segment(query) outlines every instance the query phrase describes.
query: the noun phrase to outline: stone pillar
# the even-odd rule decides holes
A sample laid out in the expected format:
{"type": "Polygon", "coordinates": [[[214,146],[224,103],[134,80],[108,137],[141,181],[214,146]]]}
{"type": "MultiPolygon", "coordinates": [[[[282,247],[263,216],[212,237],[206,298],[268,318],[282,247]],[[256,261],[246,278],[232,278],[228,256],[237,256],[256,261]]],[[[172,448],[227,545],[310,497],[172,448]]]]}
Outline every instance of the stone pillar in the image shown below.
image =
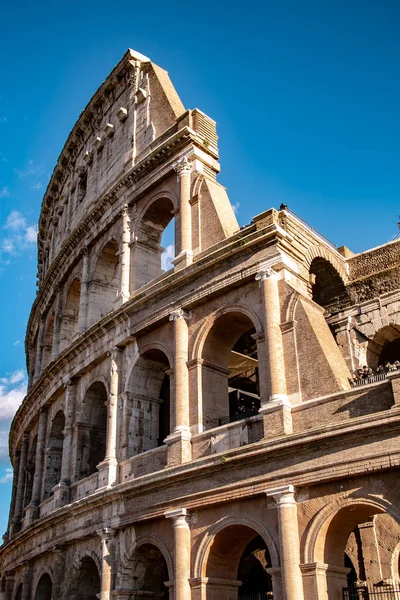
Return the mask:
{"type": "Polygon", "coordinates": [[[62,288],[59,286],[57,286],[56,291],[56,307],[54,321],[54,326],[52,346],[52,359],[55,359],[58,355],[60,351],[60,330],[61,326],[62,306],[62,288]]]}
{"type": "Polygon", "coordinates": [[[80,300],[78,320],[78,332],[81,333],[85,332],[87,328],[87,319],[89,296],[89,249],[87,246],[82,249],[82,270],[81,279],[80,300]]]}
{"type": "Polygon", "coordinates": [[[12,600],[13,594],[14,589],[15,579],[14,575],[10,574],[6,574],[6,580],[4,596],[4,600],[12,600]]]}
{"type": "Polygon", "coordinates": [[[11,500],[9,512],[8,526],[7,530],[3,536],[4,544],[8,541],[10,536],[12,533],[12,521],[15,511],[15,507],[18,484],[19,467],[20,463],[20,452],[17,452],[14,459],[13,468],[13,479],[11,500]]]}
{"type": "Polygon", "coordinates": [[[25,433],[23,436],[22,443],[19,466],[17,490],[16,494],[15,509],[14,515],[11,521],[11,530],[13,534],[19,531],[21,518],[22,518],[25,485],[25,481],[27,458],[29,443],[29,434],[25,433]]]}
{"type": "Polygon", "coordinates": [[[191,264],[193,260],[192,243],[191,205],[190,204],[190,177],[191,167],[187,158],[183,157],[174,167],[178,175],[179,183],[180,200],[179,205],[179,218],[180,226],[179,230],[180,236],[180,243],[176,249],[176,257],[173,261],[175,268],[183,268],[191,264]]]}
{"type": "Polygon", "coordinates": [[[72,478],[71,474],[72,466],[72,445],[73,427],[75,420],[75,410],[76,402],[77,384],[76,380],[70,379],[67,384],[66,388],[65,403],[65,425],[63,433],[64,435],[60,482],[66,485],[70,484],[72,478]]]}
{"type": "Polygon", "coordinates": [[[351,340],[352,318],[351,316],[347,316],[334,322],[333,324],[333,329],[336,341],[339,348],[348,368],[351,373],[362,364],[366,364],[365,361],[360,362],[355,360],[353,346],[351,340]]]}
{"type": "Polygon", "coordinates": [[[101,537],[102,558],[101,581],[101,586],[99,600],[111,600],[113,587],[113,562],[112,541],[115,536],[116,530],[111,528],[106,527],[96,532],[101,537]]]}
{"type": "Polygon", "coordinates": [[[266,491],[267,497],[272,497],[275,501],[277,506],[280,546],[282,582],[283,596],[283,600],[304,600],[303,585],[302,577],[300,569],[300,548],[297,515],[297,504],[295,498],[295,489],[291,484],[266,491]]]}
{"type": "Polygon", "coordinates": [[[52,596],[54,599],[58,599],[62,597],[63,591],[63,587],[65,583],[65,549],[62,547],[56,547],[53,551],[53,568],[52,591],[52,596]]]}
{"type": "Polygon", "coordinates": [[[175,426],[173,431],[166,439],[168,446],[168,464],[178,464],[191,460],[191,438],[189,416],[189,376],[187,363],[188,359],[188,328],[187,321],[191,316],[182,309],[177,309],[171,313],[169,318],[174,324],[174,346],[175,354],[174,377],[174,392],[175,414],[174,422],[175,426]]]}
{"type": "Polygon", "coordinates": [[[35,469],[33,481],[31,502],[26,509],[27,524],[31,524],[39,515],[39,511],[38,508],[41,501],[41,495],[43,475],[43,468],[46,436],[47,424],[47,419],[48,415],[47,410],[42,408],[39,414],[39,418],[35,462],[35,469]]]}
{"type": "Polygon", "coordinates": [[[279,276],[272,268],[267,268],[257,273],[256,278],[260,283],[261,288],[264,314],[264,320],[266,360],[268,371],[268,385],[269,397],[261,399],[263,404],[269,401],[286,401],[287,397],[285,377],[284,355],[283,350],[282,335],[280,327],[281,322],[278,280],[279,276]]]}
{"type": "Polygon", "coordinates": [[[25,565],[23,576],[23,582],[21,600],[32,600],[33,596],[32,584],[33,576],[33,564],[27,561],[25,565]]]}
{"type": "Polygon", "coordinates": [[[131,260],[131,250],[130,245],[131,239],[130,220],[129,209],[128,205],[124,205],[122,212],[122,235],[120,255],[121,259],[120,286],[120,291],[118,299],[120,305],[130,299],[130,279],[131,275],[130,270],[131,260]]]}
{"type": "Polygon", "coordinates": [[[358,525],[362,548],[362,553],[364,564],[365,578],[368,584],[371,586],[383,579],[379,550],[379,545],[376,536],[375,525],[375,521],[373,518],[372,520],[358,525]]]}
{"type": "Polygon", "coordinates": [[[118,464],[117,457],[117,433],[118,411],[119,381],[120,357],[122,351],[119,347],[114,347],[111,352],[110,361],[110,379],[109,398],[107,402],[107,428],[106,451],[105,459],[98,465],[99,473],[99,487],[110,487],[117,482],[117,468],[118,464]]]}
{"type": "Polygon", "coordinates": [[[41,374],[42,356],[43,345],[44,335],[45,319],[43,315],[41,315],[37,340],[36,357],[35,363],[34,380],[35,383],[38,380],[41,374]]]}
{"type": "Polygon", "coordinates": [[[165,517],[173,519],[174,535],[174,565],[175,579],[174,583],[175,595],[175,600],[189,600],[191,597],[191,592],[189,580],[190,578],[190,561],[191,553],[190,528],[187,519],[187,509],[183,509],[171,510],[164,513],[165,517]]]}

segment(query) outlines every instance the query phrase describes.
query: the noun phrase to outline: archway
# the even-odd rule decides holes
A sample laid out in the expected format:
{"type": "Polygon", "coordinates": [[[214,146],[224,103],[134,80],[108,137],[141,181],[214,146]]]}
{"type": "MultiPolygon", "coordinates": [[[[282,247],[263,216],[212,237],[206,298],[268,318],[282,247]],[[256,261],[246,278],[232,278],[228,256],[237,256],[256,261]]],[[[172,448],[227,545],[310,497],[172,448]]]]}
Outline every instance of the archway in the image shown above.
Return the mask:
{"type": "Polygon", "coordinates": [[[254,325],[250,317],[238,311],[232,311],[221,315],[217,318],[208,332],[202,351],[202,360],[203,425],[208,429],[257,414],[260,406],[257,347],[256,343],[253,338],[255,331],[254,325]]]}
{"type": "Polygon", "coordinates": [[[46,448],[45,474],[44,491],[43,495],[44,499],[48,498],[52,493],[53,487],[60,481],[64,436],[63,432],[65,427],[65,419],[63,411],[58,411],[53,420],[46,448]]]}
{"type": "Polygon", "coordinates": [[[80,299],[80,293],[81,285],[79,279],[74,279],[71,284],[68,292],[60,323],[60,352],[62,351],[70,345],[78,331],[78,322],[80,299]]]}
{"type": "Polygon", "coordinates": [[[160,348],[150,348],[139,357],[132,370],[129,380],[128,389],[125,395],[126,430],[124,443],[126,447],[126,458],[130,457],[162,445],[165,439],[170,434],[170,381],[168,373],[170,366],[168,358],[160,348]]]}
{"type": "Polygon", "coordinates": [[[206,554],[203,566],[203,577],[207,578],[205,600],[223,600],[255,598],[272,598],[273,587],[272,579],[267,569],[272,567],[270,553],[264,539],[253,529],[246,525],[238,524],[228,526],[217,533],[211,543],[206,554]]]}
{"type": "Polygon", "coordinates": [[[333,265],[327,260],[321,257],[317,257],[312,260],[310,267],[310,278],[312,293],[312,297],[315,302],[321,306],[329,313],[334,313],[341,310],[351,302],[343,281],[341,277],[333,265]]]}
{"type": "Polygon", "coordinates": [[[24,502],[24,508],[31,502],[32,496],[34,475],[35,473],[36,460],[37,434],[32,441],[29,448],[25,473],[25,479],[24,502]]]}
{"type": "Polygon", "coordinates": [[[101,585],[99,572],[95,562],[91,557],[85,555],[80,562],[78,567],[72,575],[72,581],[70,584],[67,596],[68,600],[97,600],[100,595],[100,589],[101,585]]]}
{"type": "Polygon", "coordinates": [[[42,370],[44,370],[49,363],[50,363],[52,359],[53,343],[54,330],[55,320],[55,315],[53,311],[48,317],[46,323],[45,331],[44,335],[42,351],[42,370]]]}
{"type": "MultiPolygon", "coordinates": [[[[166,197],[159,197],[152,202],[147,208],[139,221],[137,229],[137,238],[134,249],[134,289],[138,289],[153,279],[161,275],[167,266],[167,260],[163,261],[163,265],[161,259],[164,249],[161,244],[164,230],[166,230],[173,218],[174,210],[174,206],[171,200],[166,197]]],[[[174,245],[172,231],[172,225],[168,229],[170,234],[167,247],[174,245]]],[[[175,254],[170,247],[170,258],[175,254]]]]}
{"type": "Polygon", "coordinates": [[[98,258],[94,269],[90,286],[90,296],[87,321],[89,327],[99,320],[106,314],[113,310],[114,306],[114,302],[117,297],[119,290],[119,248],[116,240],[110,240],[103,248],[98,258]]]}
{"type": "Polygon", "coordinates": [[[169,574],[166,560],[161,550],[151,543],[145,543],[140,545],[135,549],[128,562],[127,566],[124,570],[124,575],[121,583],[124,591],[131,591],[134,598],[138,600],[146,600],[149,598],[156,598],[159,600],[169,600],[169,592],[166,584],[169,580],[169,574]]]}
{"type": "Polygon", "coordinates": [[[22,600],[22,596],[23,584],[21,583],[18,587],[14,600],[22,600]]]}
{"type": "Polygon", "coordinates": [[[396,360],[400,360],[400,324],[391,324],[383,327],[377,331],[372,340],[368,343],[367,352],[367,357],[368,365],[375,370],[379,365],[383,365],[387,362],[393,364],[396,360]]]}
{"type": "Polygon", "coordinates": [[[34,600],[52,600],[52,582],[50,576],[46,573],[41,576],[35,593],[34,600]]]}
{"type": "Polygon", "coordinates": [[[85,395],[81,408],[81,413],[77,434],[77,460],[78,458],[77,471],[78,479],[82,479],[96,472],[96,468],[99,463],[104,460],[106,447],[107,419],[107,412],[106,403],[108,398],[106,388],[102,382],[97,381],[90,386],[85,395]]]}
{"type": "MultiPolygon", "coordinates": [[[[373,590],[381,586],[383,581],[393,579],[393,555],[400,540],[400,525],[392,516],[385,512],[385,508],[371,501],[353,499],[349,501],[326,519],[320,528],[319,532],[315,539],[314,546],[313,562],[321,563],[326,565],[326,584],[327,596],[322,596],[321,600],[330,600],[341,596],[343,588],[348,588],[352,594],[352,586],[355,581],[365,582],[366,589],[373,590]]],[[[386,587],[389,594],[394,588],[386,587]]]]}

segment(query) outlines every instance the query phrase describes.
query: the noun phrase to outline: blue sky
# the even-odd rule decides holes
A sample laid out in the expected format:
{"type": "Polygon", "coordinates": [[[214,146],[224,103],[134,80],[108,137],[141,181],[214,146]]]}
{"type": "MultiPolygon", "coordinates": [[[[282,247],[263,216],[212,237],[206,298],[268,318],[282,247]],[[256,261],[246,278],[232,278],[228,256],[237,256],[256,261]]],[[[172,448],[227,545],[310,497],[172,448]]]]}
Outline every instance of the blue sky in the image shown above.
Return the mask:
{"type": "Polygon", "coordinates": [[[25,327],[35,293],[36,261],[35,229],[45,187],[69,132],[84,106],[128,47],[136,49],[167,70],[186,108],[198,107],[218,122],[222,171],[219,179],[227,188],[241,225],[249,222],[254,215],[283,202],[339,246],[343,244],[358,252],[393,239],[397,232],[399,186],[400,90],[398,66],[400,62],[400,3],[395,0],[290,0],[237,3],[224,1],[135,3],[73,0],[69,2],[5,3],[2,8],[0,103],[0,274],[2,285],[0,355],[0,533],[5,532],[10,489],[10,465],[7,459],[7,435],[11,417],[22,398],[26,387],[24,348],[25,327]]]}

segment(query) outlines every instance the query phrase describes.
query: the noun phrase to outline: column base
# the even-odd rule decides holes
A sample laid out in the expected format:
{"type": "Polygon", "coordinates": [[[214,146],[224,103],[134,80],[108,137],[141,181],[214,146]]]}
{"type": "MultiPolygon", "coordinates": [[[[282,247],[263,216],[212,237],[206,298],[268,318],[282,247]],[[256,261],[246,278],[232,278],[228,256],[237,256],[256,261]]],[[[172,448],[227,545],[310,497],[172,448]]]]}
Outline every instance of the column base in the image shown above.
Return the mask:
{"type": "Polygon", "coordinates": [[[293,433],[292,412],[290,403],[286,395],[275,395],[268,401],[262,404],[258,412],[263,415],[263,420],[264,432],[263,439],[272,439],[293,433]]]}
{"type": "Polygon", "coordinates": [[[117,483],[118,477],[118,460],[114,459],[106,459],[97,465],[97,469],[99,473],[98,480],[98,490],[104,489],[108,489],[117,483]]]}
{"type": "Polygon", "coordinates": [[[218,600],[230,600],[233,598],[237,598],[239,589],[242,582],[238,580],[234,580],[219,578],[202,577],[200,578],[191,578],[189,581],[192,592],[192,597],[196,600],[206,597],[218,598],[218,600]]]}
{"type": "Polygon", "coordinates": [[[183,251],[179,253],[177,257],[175,257],[172,261],[173,266],[174,264],[175,269],[179,270],[184,268],[192,264],[193,262],[193,252],[188,250],[183,250],[183,251]]]}
{"type": "Polygon", "coordinates": [[[189,429],[184,429],[180,430],[178,429],[166,437],[163,443],[167,443],[167,466],[169,467],[185,463],[190,461],[192,457],[191,434],[189,429]]]}
{"type": "Polygon", "coordinates": [[[31,525],[34,521],[38,519],[40,514],[39,506],[31,503],[25,509],[25,520],[26,526],[27,526],[31,525]]]}
{"type": "Polygon", "coordinates": [[[70,502],[70,486],[65,482],[60,482],[52,488],[54,499],[54,504],[56,508],[58,508],[67,504],[70,502]]]}

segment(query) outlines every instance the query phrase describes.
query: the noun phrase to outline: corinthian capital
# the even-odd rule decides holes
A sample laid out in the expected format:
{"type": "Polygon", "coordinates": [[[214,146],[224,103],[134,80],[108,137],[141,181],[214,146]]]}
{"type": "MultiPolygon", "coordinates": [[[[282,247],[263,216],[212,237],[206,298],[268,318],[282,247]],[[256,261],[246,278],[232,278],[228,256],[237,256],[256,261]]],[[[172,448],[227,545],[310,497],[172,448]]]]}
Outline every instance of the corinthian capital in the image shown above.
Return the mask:
{"type": "Polygon", "coordinates": [[[277,272],[271,267],[265,267],[264,269],[260,271],[255,275],[255,279],[258,281],[263,281],[267,279],[276,279],[279,277],[277,272]]]}
{"type": "Polygon", "coordinates": [[[187,320],[190,318],[190,313],[180,308],[180,309],[173,310],[169,316],[169,320],[172,321],[174,321],[180,318],[183,318],[187,320]]]}
{"type": "Polygon", "coordinates": [[[191,168],[191,164],[186,157],[181,158],[178,162],[174,164],[174,168],[177,173],[179,177],[186,174],[190,174],[191,168]]]}

